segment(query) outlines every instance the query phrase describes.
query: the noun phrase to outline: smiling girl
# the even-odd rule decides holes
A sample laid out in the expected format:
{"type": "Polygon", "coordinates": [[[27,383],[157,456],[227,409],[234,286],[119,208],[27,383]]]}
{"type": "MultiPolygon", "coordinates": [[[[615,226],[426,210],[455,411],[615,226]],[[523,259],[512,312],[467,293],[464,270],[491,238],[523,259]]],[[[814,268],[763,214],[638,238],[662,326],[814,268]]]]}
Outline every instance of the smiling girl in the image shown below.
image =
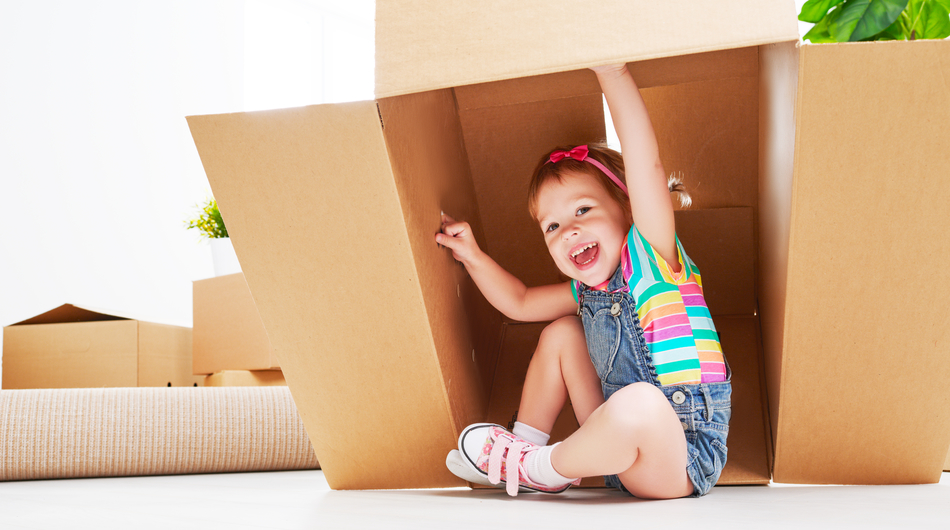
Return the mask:
{"type": "Polygon", "coordinates": [[[669,183],[660,160],[655,133],[636,84],[624,65],[594,68],[613,118],[623,154],[596,145],[557,149],[542,158],[529,185],[529,211],[537,221],[550,254],[560,271],[572,279],[568,282],[529,288],[480,250],[467,223],[444,217],[436,242],[449,248],[464,266],[488,301],[509,318],[522,321],[552,321],[543,332],[527,372],[518,418],[511,433],[495,424],[473,424],[461,432],[459,447],[447,456],[447,466],[457,475],[471,482],[496,485],[504,483],[510,496],[522,491],[561,492],[584,477],[604,474],[607,484],[642,498],[670,498],[705,495],[716,483],[726,461],[726,441],[731,410],[730,376],[703,293],[700,273],[677,239],[669,183]],[[561,443],[546,446],[555,421],[569,396],[580,428],[561,443]]]}

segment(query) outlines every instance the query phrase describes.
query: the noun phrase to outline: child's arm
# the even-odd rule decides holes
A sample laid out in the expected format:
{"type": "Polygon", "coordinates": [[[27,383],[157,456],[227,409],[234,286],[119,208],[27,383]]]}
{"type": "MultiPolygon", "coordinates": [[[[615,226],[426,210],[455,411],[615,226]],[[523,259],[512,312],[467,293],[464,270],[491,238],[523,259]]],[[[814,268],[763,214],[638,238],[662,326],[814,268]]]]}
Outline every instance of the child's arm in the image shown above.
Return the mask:
{"type": "Polygon", "coordinates": [[[632,76],[624,64],[593,68],[604,93],[621,146],[627,184],[629,190],[633,220],[639,231],[670,266],[676,268],[679,260],[675,239],[675,224],[667,177],[660,159],[656,137],[644,102],[632,76]]]}
{"type": "Polygon", "coordinates": [[[454,258],[462,263],[486,299],[497,309],[510,318],[521,321],[548,321],[577,313],[577,305],[573,298],[570,283],[555,284],[528,288],[522,282],[499,265],[479,248],[468,223],[456,221],[444,214],[442,220],[442,233],[436,234],[436,242],[452,250],[454,258]]]}

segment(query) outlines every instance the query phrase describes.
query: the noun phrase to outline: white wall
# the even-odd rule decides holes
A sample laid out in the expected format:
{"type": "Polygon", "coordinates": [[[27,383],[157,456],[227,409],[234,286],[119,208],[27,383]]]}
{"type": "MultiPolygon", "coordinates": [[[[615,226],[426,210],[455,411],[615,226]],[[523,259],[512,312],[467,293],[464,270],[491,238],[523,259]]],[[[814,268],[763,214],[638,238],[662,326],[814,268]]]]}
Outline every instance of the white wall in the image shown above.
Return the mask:
{"type": "Polygon", "coordinates": [[[191,281],[213,276],[209,247],[183,225],[195,210],[195,204],[210,196],[210,189],[185,121],[187,115],[221,113],[373,98],[373,0],[173,0],[151,1],[92,0],[81,2],[6,2],[0,9],[0,325],[7,325],[68,302],[107,309],[152,321],[191,326],[191,281]]]}

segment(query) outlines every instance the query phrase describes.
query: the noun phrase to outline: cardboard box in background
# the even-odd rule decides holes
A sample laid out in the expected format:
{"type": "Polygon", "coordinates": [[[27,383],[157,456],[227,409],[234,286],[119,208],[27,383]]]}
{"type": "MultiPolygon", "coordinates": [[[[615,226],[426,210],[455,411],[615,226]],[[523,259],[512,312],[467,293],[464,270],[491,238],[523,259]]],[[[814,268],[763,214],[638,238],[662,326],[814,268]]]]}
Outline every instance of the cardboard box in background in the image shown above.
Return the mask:
{"type": "Polygon", "coordinates": [[[462,267],[433,242],[442,210],[470,222],[481,247],[530,286],[561,280],[525,207],[527,179],[540,156],[555,146],[592,142],[605,136],[600,89],[588,66],[628,61],[651,113],[666,170],[682,174],[694,200],[695,215],[721,215],[720,209],[751,212],[752,251],[738,243],[745,233],[724,228],[716,241],[677,218],[684,245],[700,267],[733,374],[735,419],[730,437],[730,482],[871,483],[935,483],[949,443],[950,417],[935,417],[928,411],[950,407],[950,395],[933,395],[925,408],[908,388],[937,387],[950,377],[946,352],[950,289],[931,277],[946,262],[943,227],[950,214],[950,190],[939,180],[950,172],[945,124],[950,122],[950,96],[943,85],[950,63],[932,60],[950,52],[950,41],[799,46],[794,2],[726,1],[704,9],[648,1],[530,2],[471,10],[391,0],[377,3],[377,101],[190,118],[188,124],[293,396],[334,489],[427,487],[461,485],[443,465],[463,426],[494,416],[506,424],[510,414],[492,407],[519,392],[501,366],[514,360],[502,350],[519,324],[506,321],[484,301],[462,267]],[[717,268],[729,262],[716,249],[745,248],[739,273],[717,268]],[[393,451],[411,450],[420,457],[410,463],[392,457],[393,451]],[[585,17],[538,17],[539,13],[577,11],[585,17]],[[912,190],[928,189],[926,202],[912,190]]]}
{"type": "Polygon", "coordinates": [[[214,373],[226,370],[271,370],[279,368],[279,363],[273,351],[253,298],[242,273],[237,273],[193,282],[193,373],[197,375],[214,373]]]}
{"type": "Polygon", "coordinates": [[[204,378],[204,386],[219,386],[223,387],[238,386],[286,386],[286,382],[280,370],[258,370],[254,371],[238,370],[226,370],[209,375],[204,378]]]}
{"type": "Polygon", "coordinates": [[[4,328],[2,389],[116,387],[201,386],[203,378],[191,375],[191,329],[136,320],[69,304],[65,304],[50,311],[4,328]]]}

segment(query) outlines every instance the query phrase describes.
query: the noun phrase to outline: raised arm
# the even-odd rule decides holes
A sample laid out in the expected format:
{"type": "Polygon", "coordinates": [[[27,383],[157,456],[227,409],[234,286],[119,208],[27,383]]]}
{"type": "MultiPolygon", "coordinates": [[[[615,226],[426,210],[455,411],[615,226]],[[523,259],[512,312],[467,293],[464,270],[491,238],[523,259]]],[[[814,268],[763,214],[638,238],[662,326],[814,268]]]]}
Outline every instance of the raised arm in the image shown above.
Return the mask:
{"type": "Polygon", "coordinates": [[[672,202],[668,186],[667,177],[661,162],[655,133],[644,102],[635,81],[624,64],[593,68],[604,93],[621,146],[633,220],[639,231],[660,255],[673,267],[677,268],[678,256],[675,241],[675,225],[672,202]]]}
{"type": "Polygon", "coordinates": [[[573,299],[570,283],[555,284],[537,287],[526,287],[523,282],[507,271],[479,248],[468,223],[458,222],[446,215],[442,217],[442,232],[436,235],[436,242],[447,247],[453,251],[453,256],[465,266],[469,274],[489,303],[509,318],[521,321],[548,321],[576,313],[577,306],[573,299]]]}

